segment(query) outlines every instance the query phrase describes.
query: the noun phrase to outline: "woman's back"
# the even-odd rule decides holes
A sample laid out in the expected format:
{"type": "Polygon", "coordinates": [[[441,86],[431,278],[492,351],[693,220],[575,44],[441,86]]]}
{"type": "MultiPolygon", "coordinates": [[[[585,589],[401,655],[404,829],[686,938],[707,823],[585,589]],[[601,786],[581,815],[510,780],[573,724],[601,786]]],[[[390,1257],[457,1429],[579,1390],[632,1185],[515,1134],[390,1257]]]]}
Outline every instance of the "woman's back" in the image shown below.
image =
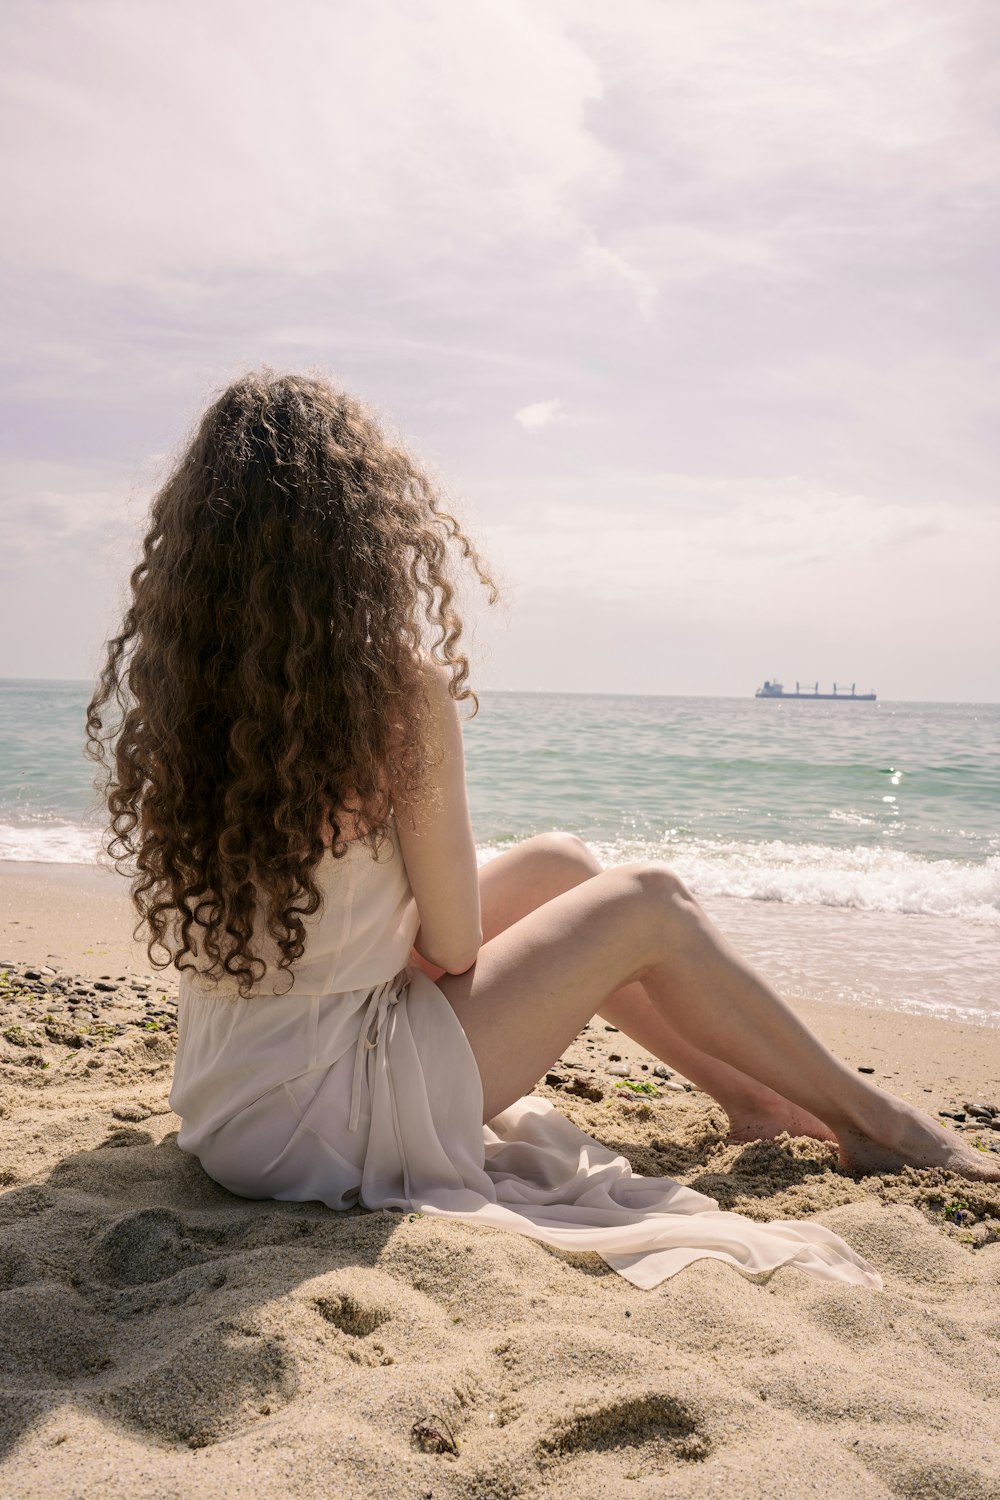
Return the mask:
{"type": "MultiPolygon", "coordinates": [[[[379,1023],[408,980],[410,954],[420,920],[393,825],[376,858],[366,843],[354,841],[340,860],[327,853],[317,871],[324,903],[318,912],[302,919],[306,930],[305,953],[293,967],[294,985],[288,990],[288,974],[271,966],[248,996],[240,996],[235,978],[217,982],[186,968],[182,973],[178,1002],[179,1033],[171,1105],[185,1122],[178,1143],[199,1153],[214,1133],[272,1091],[286,1090],[312,1075],[321,1075],[350,1054],[364,1061],[363,1034],[377,1014],[379,1023]]],[[[350,1101],[349,1131],[355,1131],[361,1103],[360,1065],[340,1094],[350,1101]]],[[[259,951],[266,951],[258,930],[259,951]]]]}
{"type": "MultiPolygon", "coordinates": [[[[358,839],[348,843],[346,854],[338,859],[328,850],[317,865],[316,878],[324,900],[317,913],[301,917],[306,933],[304,954],[290,969],[295,981],[289,990],[289,972],[276,970],[277,951],[268,943],[260,910],[255,921],[255,948],[268,958],[268,968],[261,981],[250,988],[249,1000],[278,996],[330,995],[380,984],[406,966],[420,921],[393,821],[376,857],[368,844],[358,839]]],[[[213,996],[223,1003],[239,994],[236,979],[207,980],[191,970],[183,970],[180,990],[213,996]]]]}

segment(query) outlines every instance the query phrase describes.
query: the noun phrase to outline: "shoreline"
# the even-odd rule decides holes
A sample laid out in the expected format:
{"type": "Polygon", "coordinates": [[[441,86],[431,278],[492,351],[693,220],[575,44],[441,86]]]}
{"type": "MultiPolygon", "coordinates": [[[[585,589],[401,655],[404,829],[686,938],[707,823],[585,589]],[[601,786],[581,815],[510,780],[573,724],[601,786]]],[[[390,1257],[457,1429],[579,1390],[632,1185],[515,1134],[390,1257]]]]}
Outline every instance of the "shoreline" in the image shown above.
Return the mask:
{"type": "MultiPolygon", "coordinates": [[[[175,1000],[179,976],[175,968],[158,969],[149,964],[144,945],[133,939],[134,914],[126,880],[108,867],[38,862],[0,861],[0,931],[3,935],[0,959],[37,966],[49,963],[87,979],[143,979],[175,1000]]],[[[872,1069],[873,1081],[930,1113],[959,1111],[968,1100],[1000,1101],[1000,1027],[976,1020],[946,1018],[785,994],[788,1001],[832,1052],[852,1067],[872,1069]]],[[[611,1054],[635,1066],[638,1075],[650,1074],[658,1061],[625,1036],[608,1033],[599,1015],[563,1054],[564,1065],[606,1076],[611,1054]]]]}
{"type": "MultiPolygon", "coordinates": [[[[746,885],[738,858],[721,880],[711,858],[694,850],[662,851],[736,951],[782,994],[810,1001],[965,1022],[1000,1029],[1000,950],[995,905],[1000,873],[948,867],[938,891],[932,869],[913,862],[901,873],[890,866],[867,876],[839,866],[831,848],[832,864],[803,882],[802,871],[783,870],[781,855],[772,869],[766,857],[746,885]],[[950,909],[968,899],[967,909],[950,909]]],[[[21,881],[31,879],[84,893],[113,889],[117,876],[88,856],[66,850],[57,860],[13,858],[0,861],[0,871],[21,881]]],[[[606,866],[656,854],[597,844],[593,849],[606,866]]],[[[486,844],[476,850],[480,866],[507,846],[486,844]]]]}

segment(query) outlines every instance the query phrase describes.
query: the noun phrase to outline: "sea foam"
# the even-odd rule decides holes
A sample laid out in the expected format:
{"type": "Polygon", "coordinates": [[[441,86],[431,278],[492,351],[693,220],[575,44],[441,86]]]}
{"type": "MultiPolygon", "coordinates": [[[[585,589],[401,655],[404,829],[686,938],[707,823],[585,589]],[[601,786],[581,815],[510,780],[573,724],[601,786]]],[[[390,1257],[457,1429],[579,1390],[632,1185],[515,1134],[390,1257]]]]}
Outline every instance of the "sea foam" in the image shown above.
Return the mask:
{"type": "MultiPolygon", "coordinates": [[[[1000,857],[993,856],[981,862],[929,859],[883,845],[839,847],[778,841],[726,841],[678,838],[592,841],[591,846],[603,865],[613,866],[637,860],[658,860],[668,862],[696,894],[795,905],[815,905],[894,913],[945,916],[1000,925],[1000,857]]],[[[65,821],[39,821],[21,826],[0,822],[0,860],[93,864],[101,848],[101,832],[93,826],[65,821]]],[[[508,842],[480,846],[478,854],[481,863],[512,846],[508,842]]]]}
{"type": "Polygon", "coordinates": [[[0,859],[10,861],[33,861],[49,863],[94,864],[101,847],[101,832],[94,827],[66,821],[39,821],[21,825],[0,823],[0,859]]]}
{"type": "MultiPolygon", "coordinates": [[[[1000,857],[991,857],[981,863],[927,859],[884,846],[834,848],[822,845],[769,841],[753,842],[668,839],[661,842],[646,840],[592,843],[593,850],[603,864],[613,866],[636,860],[665,860],[698,896],[721,896],[794,905],[816,905],[893,913],[950,916],[972,921],[1000,924],[1000,857]]],[[[500,845],[481,848],[481,861],[501,851],[500,845]]]]}

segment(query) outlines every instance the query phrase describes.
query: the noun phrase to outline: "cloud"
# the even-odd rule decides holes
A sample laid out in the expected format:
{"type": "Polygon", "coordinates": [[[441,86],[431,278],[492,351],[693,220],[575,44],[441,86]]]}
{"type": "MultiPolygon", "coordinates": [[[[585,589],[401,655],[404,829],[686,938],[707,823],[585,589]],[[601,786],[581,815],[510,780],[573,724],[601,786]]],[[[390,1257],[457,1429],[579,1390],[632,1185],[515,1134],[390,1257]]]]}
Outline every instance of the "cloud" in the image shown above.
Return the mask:
{"type": "Polygon", "coordinates": [[[561,403],[557,398],[536,402],[525,406],[514,412],[514,419],[529,432],[539,431],[551,425],[564,417],[561,403]]]}
{"type": "Polygon", "coordinates": [[[88,571],[93,563],[103,567],[110,563],[121,566],[137,543],[139,529],[145,519],[150,481],[163,465],[163,455],[153,455],[131,475],[43,461],[9,465],[0,492],[0,567],[7,578],[36,567],[44,580],[55,564],[70,564],[76,569],[88,571]]]}
{"type": "MultiPolygon", "coordinates": [[[[853,592],[852,577],[872,566],[894,574],[895,590],[905,589],[904,562],[911,551],[975,539],[975,512],[945,507],[881,503],[865,494],[837,493],[798,475],[720,480],[698,475],[618,474],[595,475],[586,480],[540,482],[522,495],[519,511],[484,527],[482,540],[488,556],[493,549],[521,595],[573,600],[581,611],[596,601],[657,615],[668,595],[671,609],[688,608],[701,617],[749,609],[756,615],[787,612],[790,599],[804,615],[836,615],[853,592]]],[[[1000,538],[999,516],[992,531],[1000,538]]]]}
{"type": "Polygon", "coordinates": [[[429,257],[523,238],[568,240],[581,235],[586,197],[615,176],[615,159],[590,130],[585,114],[603,89],[598,67],[583,48],[527,0],[467,6],[460,0],[432,0],[418,8],[388,0],[345,13],[322,0],[292,0],[277,25],[271,10],[223,0],[207,8],[190,0],[154,0],[138,8],[121,0],[90,0],[86,7],[56,2],[42,7],[21,3],[7,35],[8,90],[0,127],[20,148],[6,155],[0,186],[14,214],[0,252],[8,264],[65,271],[104,283],[135,279],[180,294],[200,273],[273,267],[308,275],[429,257]]]}
{"type": "Polygon", "coordinates": [[[481,630],[493,685],[575,691],[748,692],[766,675],[872,682],[884,697],[997,700],[1000,684],[990,645],[997,633],[995,558],[1000,552],[1000,516],[968,507],[883,504],[869,495],[826,491],[801,476],[710,481],[699,475],[617,475],[539,484],[523,497],[522,511],[482,529],[483,550],[510,581],[510,626],[486,619],[481,630]]]}

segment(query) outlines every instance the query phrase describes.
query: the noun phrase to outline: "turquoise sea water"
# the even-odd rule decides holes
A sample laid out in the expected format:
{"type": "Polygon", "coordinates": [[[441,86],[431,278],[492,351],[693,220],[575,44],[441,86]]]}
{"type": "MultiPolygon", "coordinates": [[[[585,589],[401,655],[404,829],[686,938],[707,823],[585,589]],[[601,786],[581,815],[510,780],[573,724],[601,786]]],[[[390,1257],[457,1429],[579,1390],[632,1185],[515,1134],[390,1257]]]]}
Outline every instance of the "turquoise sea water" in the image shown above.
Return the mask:
{"type": "MultiPolygon", "coordinates": [[[[586,838],[608,864],[638,858],[666,859],[683,875],[740,947],[794,993],[997,1020],[1000,1005],[1000,705],[786,702],[727,699],[522,694],[483,693],[480,714],[465,727],[472,814],[482,859],[546,828],[566,828],[586,838]]],[[[91,862],[99,845],[101,815],[91,788],[92,768],[82,755],[83,719],[90,683],[0,681],[0,859],[91,862]]]]}

